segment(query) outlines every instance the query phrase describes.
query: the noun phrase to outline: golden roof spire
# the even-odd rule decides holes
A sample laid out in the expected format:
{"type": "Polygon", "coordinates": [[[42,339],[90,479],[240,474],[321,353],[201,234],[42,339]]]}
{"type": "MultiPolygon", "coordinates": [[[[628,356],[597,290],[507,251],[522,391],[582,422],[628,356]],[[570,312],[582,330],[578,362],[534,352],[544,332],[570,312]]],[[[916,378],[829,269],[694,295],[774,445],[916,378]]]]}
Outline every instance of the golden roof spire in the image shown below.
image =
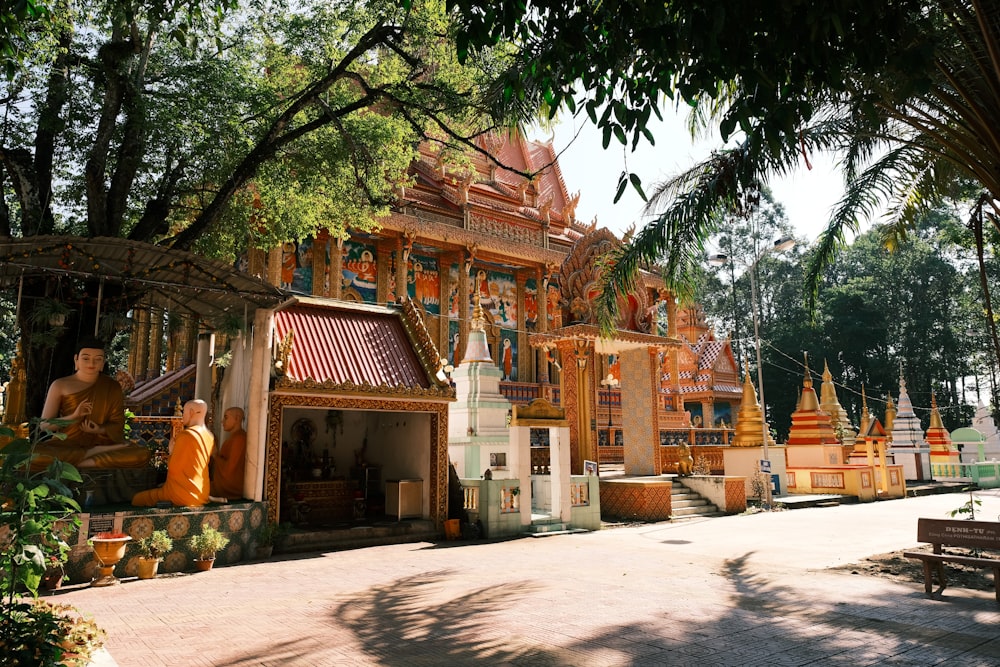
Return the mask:
{"type": "Polygon", "coordinates": [[[932,389],[931,400],[931,411],[929,429],[936,428],[942,429],[944,428],[942,420],[936,400],[935,392],[932,389]]]}
{"type": "Polygon", "coordinates": [[[477,296],[474,307],[470,327],[471,331],[485,331],[485,317],[481,302],[481,294],[477,291],[477,296]]]}
{"type": "MultiPolygon", "coordinates": [[[[745,375],[742,398],[735,428],[735,433],[732,446],[737,447],[744,447],[761,446],[764,429],[763,413],[758,401],[757,394],[751,380],[748,362],[744,359],[745,375]]],[[[768,434],[768,445],[774,445],[773,439],[768,434]]]]}
{"type": "Polygon", "coordinates": [[[863,383],[861,392],[862,402],[862,408],[860,432],[863,434],[867,432],[870,424],[871,418],[867,403],[865,387],[863,383]]]}
{"type": "Polygon", "coordinates": [[[805,372],[804,376],[803,387],[808,388],[812,388],[813,384],[811,379],[811,375],[810,370],[808,364],[808,352],[803,352],[804,356],[804,360],[805,372]]]}
{"type": "Polygon", "coordinates": [[[884,428],[887,434],[891,433],[896,413],[896,409],[891,394],[889,396],[888,394],[885,415],[885,421],[884,428]]]}

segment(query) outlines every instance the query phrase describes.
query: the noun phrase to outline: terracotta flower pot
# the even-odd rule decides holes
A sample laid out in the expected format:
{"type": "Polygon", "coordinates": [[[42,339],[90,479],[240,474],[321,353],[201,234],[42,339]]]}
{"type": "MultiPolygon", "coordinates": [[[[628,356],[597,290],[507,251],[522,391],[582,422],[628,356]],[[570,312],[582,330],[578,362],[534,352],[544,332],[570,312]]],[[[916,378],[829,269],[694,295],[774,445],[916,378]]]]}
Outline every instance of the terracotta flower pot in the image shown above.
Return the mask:
{"type": "Polygon", "coordinates": [[[99,566],[100,576],[92,582],[92,586],[107,586],[120,583],[113,573],[115,565],[124,557],[127,544],[132,538],[127,535],[114,534],[108,535],[99,534],[90,540],[99,566]]]}
{"type": "Polygon", "coordinates": [[[139,579],[150,579],[155,578],[158,572],[158,566],[160,562],[160,558],[155,558],[139,557],[137,560],[137,575],[139,579]]]}
{"type": "Polygon", "coordinates": [[[215,558],[199,559],[194,559],[194,564],[197,571],[206,571],[211,570],[214,564],[215,558]]]}

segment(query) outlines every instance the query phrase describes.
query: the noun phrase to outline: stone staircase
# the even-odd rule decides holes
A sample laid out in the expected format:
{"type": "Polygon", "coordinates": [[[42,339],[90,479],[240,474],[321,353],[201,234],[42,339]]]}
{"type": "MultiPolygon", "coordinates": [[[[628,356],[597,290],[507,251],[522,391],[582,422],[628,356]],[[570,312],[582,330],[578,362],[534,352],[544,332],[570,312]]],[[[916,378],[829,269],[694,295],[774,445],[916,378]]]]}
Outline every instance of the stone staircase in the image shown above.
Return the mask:
{"type": "Polygon", "coordinates": [[[674,479],[672,483],[671,494],[671,521],[695,518],[703,518],[725,516],[715,505],[674,479]]]}

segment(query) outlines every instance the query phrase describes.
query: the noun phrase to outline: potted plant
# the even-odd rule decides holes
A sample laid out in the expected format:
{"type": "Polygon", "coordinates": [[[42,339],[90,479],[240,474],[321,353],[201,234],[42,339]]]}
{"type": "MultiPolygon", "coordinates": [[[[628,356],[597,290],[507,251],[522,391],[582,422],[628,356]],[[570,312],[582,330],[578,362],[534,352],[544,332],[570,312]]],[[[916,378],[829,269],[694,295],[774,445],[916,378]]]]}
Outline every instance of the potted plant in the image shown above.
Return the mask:
{"type": "Polygon", "coordinates": [[[264,559],[268,558],[272,555],[274,546],[276,542],[284,532],[282,526],[276,521],[262,524],[257,530],[254,535],[256,547],[255,548],[255,555],[257,559],[264,559]]]}
{"type": "Polygon", "coordinates": [[[191,546],[192,550],[198,557],[194,559],[195,566],[200,571],[205,571],[211,569],[214,563],[216,552],[226,547],[231,540],[216,529],[210,526],[205,526],[200,534],[194,536],[191,540],[191,546]]]}
{"type": "Polygon", "coordinates": [[[47,590],[51,591],[60,589],[65,575],[63,562],[60,556],[50,554],[46,558],[46,568],[41,580],[42,586],[47,590]]]}
{"type": "Polygon", "coordinates": [[[93,550],[99,565],[99,577],[94,580],[91,585],[96,586],[107,586],[119,583],[118,579],[113,575],[114,568],[124,556],[127,543],[132,540],[131,536],[118,532],[103,532],[96,535],[88,541],[93,550]]]}
{"type": "Polygon", "coordinates": [[[137,574],[140,579],[154,579],[163,556],[173,548],[173,541],[165,530],[157,530],[138,541],[139,555],[137,562],[137,574]]]}

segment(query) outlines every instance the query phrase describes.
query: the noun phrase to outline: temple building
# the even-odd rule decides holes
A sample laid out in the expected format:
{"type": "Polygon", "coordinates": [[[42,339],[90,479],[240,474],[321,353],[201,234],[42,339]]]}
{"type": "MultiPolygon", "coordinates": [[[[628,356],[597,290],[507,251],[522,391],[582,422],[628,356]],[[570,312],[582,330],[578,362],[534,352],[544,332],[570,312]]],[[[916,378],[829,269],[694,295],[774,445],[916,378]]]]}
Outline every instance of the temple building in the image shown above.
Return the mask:
{"type": "MultiPolygon", "coordinates": [[[[698,306],[680,307],[657,275],[644,273],[636,290],[621,297],[618,333],[607,339],[597,328],[593,304],[598,288],[600,258],[622,242],[612,232],[576,218],[580,193],[570,193],[563,180],[552,144],[531,141],[517,135],[492,135],[480,141],[485,153],[476,153],[464,167],[451,169],[431,144],[422,144],[411,171],[412,183],[398,192],[399,200],[378,231],[335,238],[324,230],[312,238],[286,243],[270,252],[252,251],[246,261],[247,270],[292,293],[370,304],[392,304],[405,295],[412,301],[441,357],[442,369],[458,367],[465,354],[475,303],[481,304],[487,352],[500,373],[500,393],[513,404],[524,405],[540,397],[560,406],[565,387],[577,394],[569,409],[574,473],[582,471],[584,460],[601,460],[612,449],[619,458],[627,426],[622,422],[623,392],[619,386],[601,384],[609,375],[621,381],[625,356],[638,355],[630,363],[646,367],[634,381],[653,384],[647,425],[655,425],[647,437],[659,445],[661,432],[698,426],[731,428],[739,407],[741,388],[729,341],[717,341],[698,306]],[[530,181],[521,173],[538,173],[530,181]]],[[[168,341],[168,370],[180,372],[194,361],[197,332],[189,326],[178,326],[168,341]]],[[[659,455],[648,455],[640,467],[658,475],[664,467],[659,455]]],[[[132,370],[137,377],[148,377],[150,367],[137,362],[132,370]]],[[[160,350],[135,350],[137,360],[160,355],[160,350]]],[[[139,326],[159,316],[151,312],[138,317],[139,326]]],[[[730,437],[725,432],[717,437],[720,444],[730,437]]]]}

